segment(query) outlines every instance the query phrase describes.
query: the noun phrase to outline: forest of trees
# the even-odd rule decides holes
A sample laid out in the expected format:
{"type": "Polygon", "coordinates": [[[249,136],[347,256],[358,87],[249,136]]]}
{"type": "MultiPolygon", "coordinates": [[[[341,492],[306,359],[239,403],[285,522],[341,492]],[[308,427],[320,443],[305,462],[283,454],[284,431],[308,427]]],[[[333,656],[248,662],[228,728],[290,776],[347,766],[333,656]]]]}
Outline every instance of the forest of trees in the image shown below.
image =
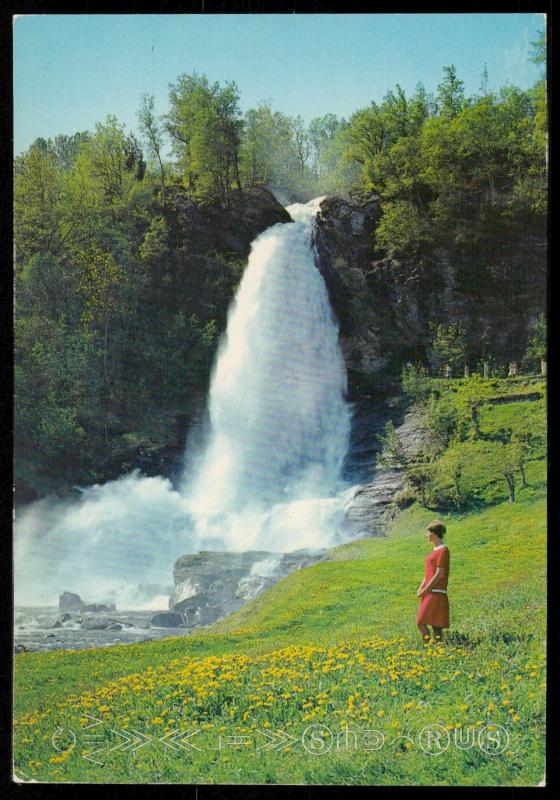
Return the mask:
{"type": "MultiPolygon", "coordinates": [[[[270,188],[285,201],[304,201],[318,195],[334,193],[360,198],[376,193],[381,199],[382,214],[376,234],[377,257],[408,260],[411,269],[436,247],[460,242],[467,229],[473,242],[493,231],[516,225],[541,234],[546,224],[547,176],[547,97],[544,77],[527,92],[511,86],[492,92],[483,74],[479,91],[468,97],[454,67],[446,65],[436,95],[429,94],[420,83],[411,97],[398,85],[380,102],[355,111],[347,121],[330,114],[309,121],[283,114],[265,103],[242,114],[239,90],[233,82],[211,84],[204,75],[182,75],[170,86],[168,114],[157,116],[153,95],[141,97],[136,135],[111,115],[91,131],[37,140],[15,160],[16,424],[16,478],[21,486],[39,493],[58,475],[62,485],[90,482],[121,472],[140,449],[147,453],[175,440],[178,420],[189,415],[206,387],[217,339],[225,324],[227,306],[244,267],[240,260],[225,252],[190,253],[178,233],[177,203],[183,198],[200,205],[219,205],[226,216],[233,198],[255,186],[270,188]]],[[[543,64],[544,39],[535,45],[533,60],[543,64]]]]}

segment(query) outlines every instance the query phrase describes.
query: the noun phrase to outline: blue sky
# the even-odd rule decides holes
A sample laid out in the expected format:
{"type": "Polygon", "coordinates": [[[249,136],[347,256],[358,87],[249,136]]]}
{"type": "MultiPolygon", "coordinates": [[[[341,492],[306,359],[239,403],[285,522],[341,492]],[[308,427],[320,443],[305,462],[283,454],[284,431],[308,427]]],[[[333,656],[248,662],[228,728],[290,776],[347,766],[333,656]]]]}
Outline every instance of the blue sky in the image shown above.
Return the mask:
{"type": "Polygon", "coordinates": [[[531,44],[546,25],[542,14],[470,14],[180,15],[55,15],[18,16],[14,23],[14,152],[25,150],[36,137],[93,129],[96,123],[112,113],[131,130],[137,130],[136,112],[142,92],[154,93],[158,114],[167,110],[168,85],[182,73],[204,72],[211,81],[235,80],[240,90],[243,111],[267,99],[274,108],[290,115],[301,114],[305,120],[331,112],[344,117],[373,100],[380,101],[388,88],[400,83],[409,94],[420,80],[428,91],[435,91],[444,65],[454,63],[468,93],[479,88],[482,69],[487,65],[490,89],[509,83],[528,89],[539,77],[538,69],[527,60],[531,44]]]}

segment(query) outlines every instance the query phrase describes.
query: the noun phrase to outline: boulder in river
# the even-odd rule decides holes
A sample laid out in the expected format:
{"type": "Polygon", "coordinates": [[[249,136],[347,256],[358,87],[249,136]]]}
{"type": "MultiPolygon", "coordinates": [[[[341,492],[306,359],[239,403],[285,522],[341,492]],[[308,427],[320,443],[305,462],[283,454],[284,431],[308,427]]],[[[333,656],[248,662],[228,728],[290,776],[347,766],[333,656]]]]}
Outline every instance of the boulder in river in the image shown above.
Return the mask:
{"type": "Polygon", "coordinates": [[[95,618],[92,617],[84,619],[80,626],[82,629],[89,630],[107,630],[114,621],[106,617],[99,617],[95,618]]]}
{"type": "Polygon", "coordinates": [[[184,620],[181,614],[177,612],[168,611],[166,612],[155,613],[151,619],[151,625],[154,627],[178,627],[183,624],[184,620]]]}
{"type": "Polygon", "coordinates": [[[65,591],[59,597],[59,608],[61,611],[72,612],[80,611],[97,613],[102,612],[115,612],[116,610],[115,604],[91,603],[89,604],[85,603],[79,595],[74,593],[65,591]]]}
{"type": "Polygon", "coordinates": [[[59,609],[62,611],[81,611],[85,605],[80,596],[77,594],[65,591],[59,596],[59,609]]]}

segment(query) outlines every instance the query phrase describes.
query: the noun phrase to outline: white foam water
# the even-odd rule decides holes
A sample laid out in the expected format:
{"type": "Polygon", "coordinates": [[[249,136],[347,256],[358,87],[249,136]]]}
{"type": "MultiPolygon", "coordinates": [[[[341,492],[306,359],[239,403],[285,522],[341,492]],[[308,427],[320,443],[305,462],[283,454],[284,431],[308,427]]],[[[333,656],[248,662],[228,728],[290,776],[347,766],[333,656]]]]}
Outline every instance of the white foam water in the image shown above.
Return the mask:
{"type": "Polygon", "coordinates": [[[348,445],[351,413],[345,400],[346,374],[325,283],[316,267],[312,241],[312,227],[321,199],[288,208],[294,222],[274,225],[255,240],[245,272],[229,314],[227,330],[217,356],[209,396],[209,428],[205,447],[185,472],[178,488],[163,477],[144,477],[137,471],[111,482],[86,488],[78,501],[54,502],[46,498],[17,512],[15,530],[15,603],[22,605],[54,604],[63,590],[79,593],[86,602],[114,602],[122,608],[145,607],[168,591],[173,563],[182,554],[199,550],[269,550],[275,552],[328,547],[349,537],[344,527],[344,507],[341,469],[348,445]]]}

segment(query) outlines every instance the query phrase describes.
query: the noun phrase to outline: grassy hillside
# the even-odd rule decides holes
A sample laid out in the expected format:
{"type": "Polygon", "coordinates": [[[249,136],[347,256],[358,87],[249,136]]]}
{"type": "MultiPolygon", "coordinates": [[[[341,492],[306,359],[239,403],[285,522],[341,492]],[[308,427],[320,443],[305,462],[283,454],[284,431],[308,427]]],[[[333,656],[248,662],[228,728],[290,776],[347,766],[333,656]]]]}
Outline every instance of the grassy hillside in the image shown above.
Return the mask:
{"type": "Polygon", "coordinates": [[[414,625],[418,587],[429,548],[423,530],[436,511],[413,504],[401,513],[387,538],[356,541],[331,550],[328,560],[292,574],[236,613],[191,637],[94,650],[20,654],[16,657],[15,732],[15,767],[21,779],[93,782],[148,782],[535,785],[542,779],[544,768],[546,553],[546,523],[543,400],[522,400],[481,409],[481,431],[490,438],[506,427],[519,430],[529,425],[541,438],[526,466],[527,488],[518,488],[515,504],[507,502],[507,487],[487,468],[490,439],[456,441],[452,446],[469,448],[470,480],[476,484],[477,498],[468,509],[445,513],[451,557],[450,583],[451,626],[445,646],[421,644],[414,625]],[[426,727],[434,725],[445,751],[440,754],[426,727]],[[60,730],[56,751],[51,739],[58,726],[60,730]],[[85,741],[95,733],[99,741],[85,741]]]}

